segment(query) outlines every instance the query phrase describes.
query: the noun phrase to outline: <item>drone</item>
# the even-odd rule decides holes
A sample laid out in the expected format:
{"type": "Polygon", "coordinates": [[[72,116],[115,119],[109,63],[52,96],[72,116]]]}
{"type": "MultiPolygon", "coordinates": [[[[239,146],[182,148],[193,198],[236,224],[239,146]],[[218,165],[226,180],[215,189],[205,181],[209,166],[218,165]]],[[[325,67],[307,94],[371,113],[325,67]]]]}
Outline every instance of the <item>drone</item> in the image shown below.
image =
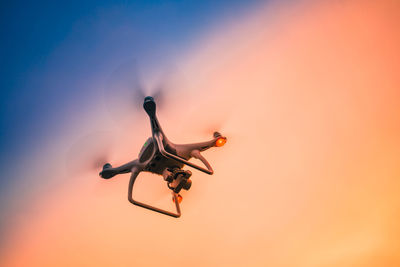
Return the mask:
{"type": "Polygon", "coordinates": [[[181,169],[186,165],[210,175],[214,173],[213,169],[209,163],[200,153],[212,147],[221,147],[226,143],[227,139],[218,132],[214,132],[212,140],[204,142],[189,144],[175,144],[169,141],[162,129],[156,115],[156,104],[153,97],[148,96],[144,98],[143,107],[150,119],[152,133],[152,137],[147,139],[140,151],[137,159],[115,168],[109,163],[104,164],[103,169],[98,175],[105,179],[109,179],[119,174],[131,173],[131,176],[128,189],[128,200],[133,204],[159,213],[177,218],[181,217],[180,203],[183,197],[179,194],[181,190],[190,190],[193,181],[190,178],[193,172],[181,169]],[[172,212],[143,203],[138,201],[133,198],[133,188],[137,177],[142,171],[160,175],[163,177],[172,193],[172,199],[175,204],[176,212],[172,212]],[[204,168],[188,161],[192,158],[198,159],[204,164],[204,168]]]}

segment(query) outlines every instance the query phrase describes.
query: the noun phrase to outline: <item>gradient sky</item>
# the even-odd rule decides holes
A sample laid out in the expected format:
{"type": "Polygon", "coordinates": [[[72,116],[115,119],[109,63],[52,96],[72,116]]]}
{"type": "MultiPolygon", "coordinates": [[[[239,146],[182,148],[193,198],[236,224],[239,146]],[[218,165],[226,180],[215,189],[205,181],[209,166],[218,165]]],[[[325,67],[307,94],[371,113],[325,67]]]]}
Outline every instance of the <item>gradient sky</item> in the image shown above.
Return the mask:
{"type": "MultiPolygon", "coordinates": [[[[1,178],[1,266],[354,266],[399,266],[400,172],[400,62],[399,1],[281,1],[271,2],[227,1],[177,2],[115,3],[97,2],[92,4],[16,3],[1,8],[1,53],[3,78],[1,82],[1,157],[5,170],[1,178]],[[123,98],[117,98],[135,80],[138,69],[145,84],[154,85],[168,77],[168,93],[158,115],[164,130],[172,141],[182,143],[208,139],[214,130],[219,130],[229,138],[224,148],[208,150],[205,155],[213,165],[216,174],[209,176],[193,171],[193,188],[183,194],[181,219],[170,218],[131,205],[126,197],[129,174],[109,180],[99,179],[91,158],[94,151],[107,151],[107,159],[116,166],[134,158],[151,131],[143,110],[128,112],[123,98]]],[[[157,176],[143,175],[138,181],[137,198],[170,207],[171,202],[165,186],[157,176]]]]}
{"type": "MultiPolygon", "coordinates": [[[[9,199],[15,192],[12,185],[28,179],[16,173],[16,166],[22,166],[51,142],[56,140],[61,131],[68,131],[70,127],[64,127],[71,119],[71,110],[78,116],[87,112],[92,108],[88,104],[97,101],[103,102],[104,86],[98,77],[109,77],[120,64],[135,60],[143,71],[161,69],[192,42],[196,42],[201,35],[219,21],[242,13],[256,1],[204,1],[197,3],[190,1],[91,1],[83,3],[79,1],[69,1],[61,2],[13,1],[1,3],[0,30],[1,39],[0,50],[2,80],[0,82],[0,134],[0,158],[6,167],[0,179],[1,203],[2,210],[8,209],[12,204],[9,199]]],[[[2,216],[2,223],[9,216],[2,216]]]]}

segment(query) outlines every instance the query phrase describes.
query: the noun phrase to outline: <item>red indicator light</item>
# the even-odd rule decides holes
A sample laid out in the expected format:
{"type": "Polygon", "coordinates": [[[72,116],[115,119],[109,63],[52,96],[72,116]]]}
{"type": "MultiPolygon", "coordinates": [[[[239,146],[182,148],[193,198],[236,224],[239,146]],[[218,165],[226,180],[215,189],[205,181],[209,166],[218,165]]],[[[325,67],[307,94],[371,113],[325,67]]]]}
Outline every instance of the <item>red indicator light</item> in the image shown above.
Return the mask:
{"type": "MultiPolygon", "coordinates": [[[[178,203],[181,203],[183,199],[183,197],[179,194],[177,195],[178,203]]],[[[172,200],[175,204],[175,198],[173,195],[172,200]]]]}
{"type": "Polygon", "coordinates": [[[221,147],[222,146],[226,143],[226,138],[224,137],[220,137],[216,140],[215,144],[217,147],[221,147]]]}

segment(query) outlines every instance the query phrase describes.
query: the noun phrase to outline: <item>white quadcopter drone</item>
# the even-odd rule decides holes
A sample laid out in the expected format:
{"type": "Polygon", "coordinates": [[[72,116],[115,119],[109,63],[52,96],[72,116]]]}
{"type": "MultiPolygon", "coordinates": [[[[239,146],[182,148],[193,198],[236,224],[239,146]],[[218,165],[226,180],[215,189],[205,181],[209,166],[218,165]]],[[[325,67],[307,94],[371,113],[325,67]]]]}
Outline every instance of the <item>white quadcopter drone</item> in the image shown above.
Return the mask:
{"type": "Polygon", "coordinates": [[[192,182],[190,178],[192,174],[191,171],[181,169],[186,165],[208,174],[213,175],[213,169],[206,159],[200,153],[212,147],[221,147],[226,143],[227,139],[218,132],[214,132],[214,138],[209,141],[191,144],[175,144],[168,140],[161,127],[156,116],[156,103],[152,97],[148,96],[144,99],[143,107],[149,116],[152,130],[152,137],[148,138],[141,150],[137,159],[118,167],[114,167],[109,163],[104,164],[103,169],[99,174],[103,179],[111,179],[114,175],[132,172],[128,190],[128,200],[135,205],[170,216],[178,218],[181,214],[179,203],[183,200],[179,193],[182,189],[189,190],[191,186],[192,182]],[[132,194],[134,184],[137,177],[141,171],[162,175],[167,184],[168,188],[172,191],[173,198],[176,208],[176,213],[165,210],[134,200],[132,194]],[[192,157],[200,160],[204,164],[204,168],[189,161],[192,157]]]}

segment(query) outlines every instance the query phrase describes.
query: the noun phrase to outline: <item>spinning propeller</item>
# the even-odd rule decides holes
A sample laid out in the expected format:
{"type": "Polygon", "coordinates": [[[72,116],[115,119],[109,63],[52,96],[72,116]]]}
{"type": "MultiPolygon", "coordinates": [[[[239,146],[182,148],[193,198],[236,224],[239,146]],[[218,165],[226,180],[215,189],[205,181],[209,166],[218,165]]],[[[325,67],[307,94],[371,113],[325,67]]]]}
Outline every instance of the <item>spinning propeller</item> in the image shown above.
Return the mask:
{"type": "Polygon", "coordinates": [[[155,84],[157,86],[146,86],[139,72],[135,61],[131,60],[117,67],[111,74],[106,84],[104,95],[105,105],[112,118],[119,123],[125,125],[133,122],[132,117],[140,114],[143,100],[146,96],[152,96],[160,106],[163,106],[165,99],[165,94],[169,89],[168,83],[166,79],[163,79],[155,84]]]}
{"type": "Polygon", "coordinates": [[[103,164],[111,159],[112,150],[114,143],[113,137],[111,132],[102,131],[98,131],[82,137],[77,140],[69,149],[66,154],[66,164],[67,174],[70,176],[76,175],[80,175],[88,173],[97,171],[99,167],[103,166],[103,164]]]}

